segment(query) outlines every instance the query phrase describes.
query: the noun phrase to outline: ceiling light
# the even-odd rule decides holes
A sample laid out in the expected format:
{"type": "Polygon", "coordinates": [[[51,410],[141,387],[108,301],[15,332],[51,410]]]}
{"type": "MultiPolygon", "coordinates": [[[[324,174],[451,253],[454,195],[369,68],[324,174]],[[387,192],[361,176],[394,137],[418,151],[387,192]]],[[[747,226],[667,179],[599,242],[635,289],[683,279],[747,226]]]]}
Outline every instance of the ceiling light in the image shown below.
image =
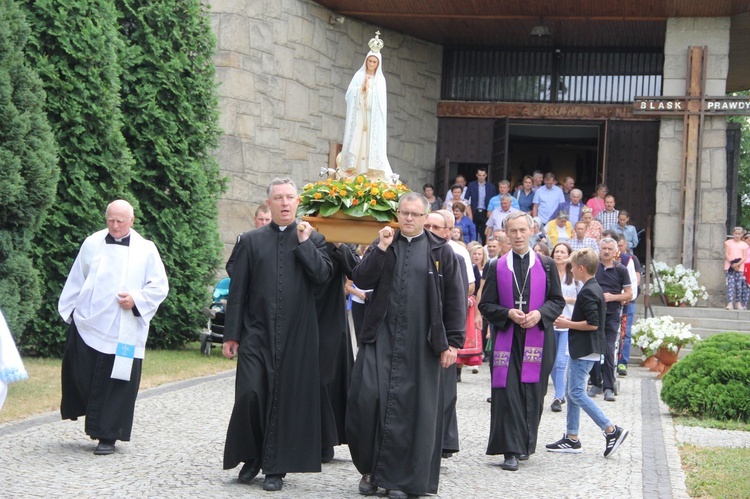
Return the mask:
{"type": "Polygon", "coordinates": [[[530,36],[535,37],[539,37],[539,38],[551,36],[549,29],[544,23],[544,19],[540,17],[539,23],[531,29],[530,36]]]}

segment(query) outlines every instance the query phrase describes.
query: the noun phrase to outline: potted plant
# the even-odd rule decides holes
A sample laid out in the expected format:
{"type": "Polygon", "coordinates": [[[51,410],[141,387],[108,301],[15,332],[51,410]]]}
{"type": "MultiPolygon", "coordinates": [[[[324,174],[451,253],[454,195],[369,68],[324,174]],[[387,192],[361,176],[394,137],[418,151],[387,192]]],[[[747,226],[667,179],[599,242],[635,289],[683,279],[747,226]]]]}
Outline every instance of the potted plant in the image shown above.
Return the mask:
{"type": "Polygon", "coordinates": [[[700,272],[685,267],[681,264],[671,267],[663,262],[653,261],[653,274],[650,287],[650,292],[651,296],[663,294],[665,296],[668,305],[675,306],[686,305],[695,306],[699,299],[708,299],[708,294],[705,287],[699,284],[698,279],[700,276],[700,272]]]}
{"type": "Polygon", "coordinates": [[[632,330],[634,343],[642,349],[647,356],[656,356],[660,363],[667,367],[662,371],[666,372],[677,360],[679,351],[683,346],[700,341],[701,337],[691,331],[691,325],[679,322],[675,322],[673,316],[665,315],[664,316],[640,319],[633,324],[632,330]]]}
{"type": "Polygon", "coordinates": [[[344,242],[368,244],[373,240],[384,223],[394,223],[400,197],[409,190],[406,185],[397,180],[395,174],[393,183],[369,179],[362,174],[352,178],[342,179],[329,178],[305,185],[299,199],[297,215],[310,223],[325,236],[329,242],[344,242]]]}

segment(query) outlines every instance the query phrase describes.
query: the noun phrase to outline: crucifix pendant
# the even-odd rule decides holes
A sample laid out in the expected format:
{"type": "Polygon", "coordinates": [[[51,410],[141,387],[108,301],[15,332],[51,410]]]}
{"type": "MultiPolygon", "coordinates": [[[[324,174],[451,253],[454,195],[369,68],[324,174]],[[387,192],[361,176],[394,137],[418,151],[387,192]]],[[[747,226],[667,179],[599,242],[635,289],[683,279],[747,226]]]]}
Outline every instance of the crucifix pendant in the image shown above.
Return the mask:
{"type": "Polygon", "coordinates": [[[515,303],[518,309],[521,310],[523,309],[523,305],[525,305],[528,303],[521,297],[519,297],[519,299],[515,301],[515,303]]]}

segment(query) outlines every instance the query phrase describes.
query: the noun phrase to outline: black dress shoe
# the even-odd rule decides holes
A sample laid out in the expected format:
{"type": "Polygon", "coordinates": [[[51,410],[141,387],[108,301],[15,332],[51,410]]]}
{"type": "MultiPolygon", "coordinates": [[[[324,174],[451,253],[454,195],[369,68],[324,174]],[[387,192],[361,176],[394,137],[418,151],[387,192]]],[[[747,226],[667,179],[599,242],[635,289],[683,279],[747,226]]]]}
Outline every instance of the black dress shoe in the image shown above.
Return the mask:
{"type": "Polygon", "coordinates": [[[525,461],[529,459],[529,455],[525,454],[522,454],[518,455],[518,460],[521,461],[525,461]]]}
{"type": "Polygon", "coordinates": [[[388,497],[394,499],[408,499],[408,494],[400,490],[396,489],[393,489],[388,491],[388,497]]]}
{"type": "Polygon", "coordinates": [[[322,449],[321,456],[321,462],[323,463],[327,463],[333,460],[334,456],[334,449],[331,445],[331,447],[326,447],[322,449]]]}
{"type": "Polygon", "coordinates": [[[512,454],[507,454],[503,463],[499,464],[501,468],[508,471],[517,471],[519,467],[518,460],[516,456],[512,454]]]}
{"type": "Polygon", "coordinates": [[[449,458],[453,457],[453,453],[451,452],[442,452],[442,458],[449,458]]]}
{"type": "Polygon", "coordinates": [[[238,478],[239,483],[248,483],[252,481],[258,474],[261,468],[259,459],[244,464],[239,473],[238,478]]]}
{"type": "Polygon", "coordinates": [[[267,474],[265,478],[263,485],[263,490],[268,491],[280,491],[283,486],[283,475],[277,474],[267,474]]]}
{"type": "Polygon", "coordinates": [[[359,483],[358,489],[360,494],[365,495],[371,495],[377,492],[378,488],[376,485],[371,482],[371,474],[364,474],[361,479],[359,483]]]}
{"type": "Polygon", "coordinates": [[[115,451],[115,440],[100,439],[99,443],[95,449],[94,454],[97,455],[112,455],[115,451]]]}

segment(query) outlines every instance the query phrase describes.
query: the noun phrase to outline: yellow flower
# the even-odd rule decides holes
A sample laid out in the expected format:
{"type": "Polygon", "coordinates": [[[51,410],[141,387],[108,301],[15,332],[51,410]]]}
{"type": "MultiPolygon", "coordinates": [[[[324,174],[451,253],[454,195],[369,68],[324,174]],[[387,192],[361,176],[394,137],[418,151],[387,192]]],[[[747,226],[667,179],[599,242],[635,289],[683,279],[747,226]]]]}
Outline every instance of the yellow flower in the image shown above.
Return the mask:
{"type": "Polygon", "coordinates": [[[377,205],[377,201],[373,199],[373,200],[370,201],[370,205],[374,206],[377,205]]]}
{"type": "Polygon", "coordinates": [[[365,176],[359,175],[356,178],[356,182],[360,184],[364,182],[365,178],[363,177],[365,176]]]}
{"type": "Polygon", "coordinates": [[[377,187],[372,187],[370,191],[371,194],[376,196],[377,195],[381,192],[380,191],[377,187]]]}
{"type": "Polygon", "coordinates": [[[311,183],[306,184],[303,188],[305,190],[307,190],[313,187],[313,184],[311,183]]]}
{"type": "Polygon", "coordinates": [[[357,192],[358,196],[360,197],[364,197],[365,193],[364,191],[360,190],[358,191],[357,192]]]}
{"type": "Polygon", "coordinates": [[[318,192],[314,194],[314,198],[317,200],[321,199],[322,198],[322,194],[319,192],[318,192]]]}
{"type": "Polygon", "coordinates": [[[383,198],[389,200],[394,199],[396,195],[393,191],[385,191],[383,194],[383,198]]]}

